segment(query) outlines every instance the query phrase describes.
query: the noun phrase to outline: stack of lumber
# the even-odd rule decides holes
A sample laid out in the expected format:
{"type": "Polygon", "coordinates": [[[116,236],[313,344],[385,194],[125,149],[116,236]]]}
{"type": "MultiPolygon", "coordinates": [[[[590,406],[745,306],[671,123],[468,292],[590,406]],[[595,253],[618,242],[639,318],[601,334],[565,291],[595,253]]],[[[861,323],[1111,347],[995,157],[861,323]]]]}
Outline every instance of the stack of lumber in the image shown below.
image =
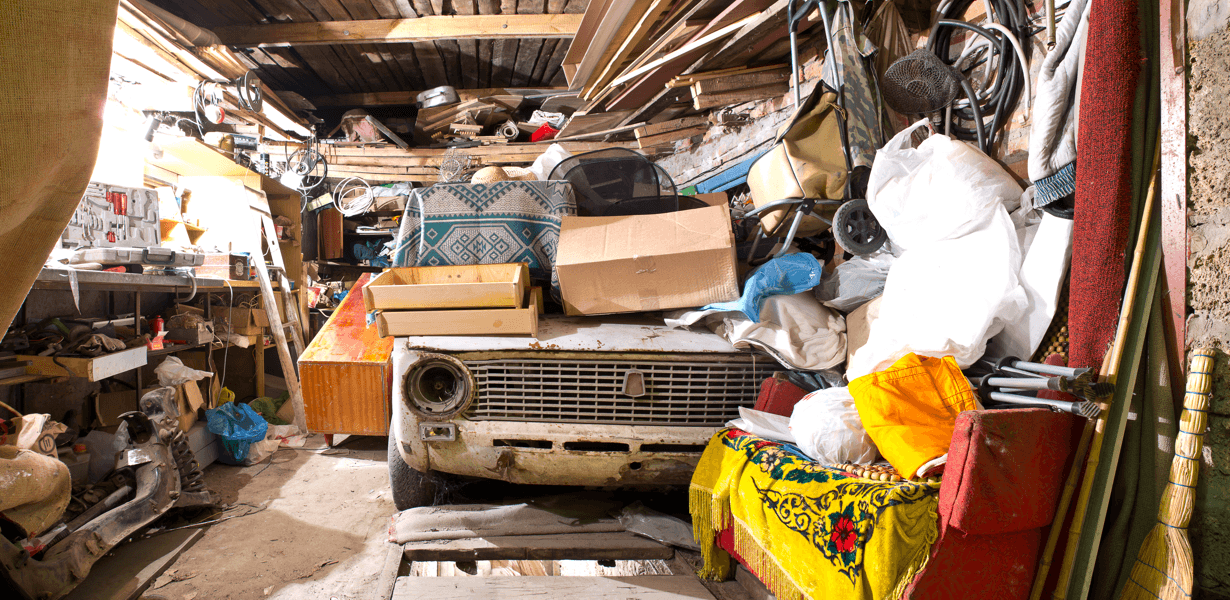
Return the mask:
{"type": "MultiPolygon", "coordinates": [[[[317,146],[328,165],[328,178],[359,177],[372,184],[397,182],[434,183],[439,181],[440,167],[447,154],[468,156],[468,167],[474,169],[489,166],[530,166],[548,147],[549,143],[515,143],[455,149],[414,147],[404,149],[388,144],[340,143],[322,143],[317,146]]],[[[574,154],[616,147],[638,150],[636,142],[561,142],[564,149],[574,154]]],[[[297,143],[268,142],[260,144],[257,152],[275,157],[288,156],[303,146],[297,143]]],[[[638,151],[651,156],[658,151],[655,147],[638,151]]],[[[314,176],[320,176],[323,172],[315,172],[314,176]]]]}
{"type": "Polygon", "coordinates": [[[791,69],[786,66],[768,66],[757,68],[740,67],[675,77],[667,87],[687,87],[691,91],[694,109],[703,110],[781,96],[789,92],[790,88],[791,69]]]}
{"type": "Polygon", "coordinates": [[[702,116],[692,116],[640,127],[634,130],[638,147],[644,150],[650,150],[666,146],[673,146],[677,141],[703,135],[709,128],[709,120],[702,116]]]}
{"type": "MultiPolygon", "coordinates": [[[[786,95],[790,89],[790,71],[782,64],[788,61],[787,0],[591,0],[572,45],[562,63],[568,86],[589,103],[583,110],[588,119],[603,113],[614,116],[603,125],[609,128],[647,121],[667,110],[673,118],[694,112],[786,95]]],[[[799,26],[800,44],[807,44],[809,36],[823,36],[821,27],[812,28],[820,19],[815,10],[799,26]]]]}
{"type": "Polygon", "coordinates": [[[486,143],[505,143],[508,139],[495,135],[494,129],[512,118],[524,100],[524,96],[513,94],[500,94],[478,98],[444,106],[421,109],[418,114],[416,128],[437,142],[455,139],[473,139],[486,143]],[[490,135],[481,135],[486,130],[490,135]]]}

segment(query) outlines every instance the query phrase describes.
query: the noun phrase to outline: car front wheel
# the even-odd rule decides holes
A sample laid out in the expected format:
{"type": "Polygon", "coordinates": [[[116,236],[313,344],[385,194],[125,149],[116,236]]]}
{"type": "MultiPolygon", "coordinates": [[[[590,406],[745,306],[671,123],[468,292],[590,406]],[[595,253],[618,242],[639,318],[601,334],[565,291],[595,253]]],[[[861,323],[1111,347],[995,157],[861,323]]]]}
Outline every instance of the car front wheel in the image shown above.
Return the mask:
{"type": "Polygon", "coordinates": [[[395,435],[390,435],[388,439],[388,460],[389,478],[394,504],[399,511],[422,506],[431,506],[436,504],[437,493],[440,487],[438,477],[433,473],[424,473],[410,467],[403,459],[397,447],[397,440],[395,435]]]}

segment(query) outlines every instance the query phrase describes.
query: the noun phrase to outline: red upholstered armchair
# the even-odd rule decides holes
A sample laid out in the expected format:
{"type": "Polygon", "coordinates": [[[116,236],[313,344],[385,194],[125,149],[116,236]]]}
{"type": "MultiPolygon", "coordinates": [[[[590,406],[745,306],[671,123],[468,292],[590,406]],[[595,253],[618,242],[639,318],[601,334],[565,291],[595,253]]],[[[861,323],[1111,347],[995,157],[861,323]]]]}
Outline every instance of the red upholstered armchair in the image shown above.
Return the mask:
{"type": "MultiPolygon", "coordinates": [[[[939,495],[939,533],[928,562],[907,589],[903,597],[912,600],[951,599],[1028,599],[1043,536],[1054,514],[1071,452],[1073,416],[1044,409],[977,410],[963,413],[957,419],[939,495]]],[[[733,535],[728,528],[717,536],[717,545],[748,566],[734,551],[733,535]]],[[[768,380],[762,391],[762,401],[766,388],[777,387],[768,380]]]]}

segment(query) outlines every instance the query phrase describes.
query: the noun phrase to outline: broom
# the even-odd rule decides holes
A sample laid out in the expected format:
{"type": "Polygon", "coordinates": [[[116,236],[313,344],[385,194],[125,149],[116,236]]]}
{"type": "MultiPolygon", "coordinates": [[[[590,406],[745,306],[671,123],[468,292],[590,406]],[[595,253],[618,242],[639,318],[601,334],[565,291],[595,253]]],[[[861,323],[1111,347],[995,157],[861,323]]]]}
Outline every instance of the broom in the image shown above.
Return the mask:
{"type": "Polygon", "coordinates": [[[1212,349],[1202,348],[1195,352],[1187,379],[1183,412],[1175,442],[1175,453],[1167,485],[1164,490],[1159,509],[1158,521],[1143,542],[1125,588],[1120,596],[1121,600],[1175,600],[1191,598],[1194,576],[1193,555],[1186,530],[1192,515],[1195,487],[1198,475],[1211,383],[1210,374],[1213,362],[1212,349]]]}

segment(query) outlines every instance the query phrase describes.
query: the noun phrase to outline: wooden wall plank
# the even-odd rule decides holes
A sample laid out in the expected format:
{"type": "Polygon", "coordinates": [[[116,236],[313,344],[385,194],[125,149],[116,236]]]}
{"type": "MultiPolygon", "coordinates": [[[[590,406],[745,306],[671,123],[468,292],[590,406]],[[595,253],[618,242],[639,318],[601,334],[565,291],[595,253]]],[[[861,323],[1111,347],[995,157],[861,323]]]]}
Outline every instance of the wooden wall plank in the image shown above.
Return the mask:
{"type": "MultiPolygon", "coordinates": [[[[492,66],[494,46],[498,42],[490,40],[479,40],[477,44],[479,71],[479,87],[490,87],[492,83],[492,66]]],[[[501,8],[499,0],[478,0],[478,12],[485,15],[500,14],[501,8]]]]}
{"type": "Polygon", "coordinates": [[[422,69],[418,62],[414,46],[411,44],[389,44],[388,47],[394,58],[409,82],[412,89],[424,89],[426,86],[423,76],[422,69]]]}
{"type": "Polygon", "coordinates": [[[448,79],[444,61],[436,44],[429,42],[419,42],[413,44],[424,82],[423,87],[424,89],[447,85],[448,79]]]}
{"type": "Polygon", "coordinates": [[[285,2],[279,2],[276,0],[253,0],[262,10],[273,18],[276,22],[282,22],[284,18],[288,18],[294,22],[311,22],[317,20],[313,15],[295,0],[289,0],[285,2]]]}
{"type": "MultiPolygon", "coordinates": [[[[478,41],[471,39],[459,39],[458,47],[461,69],[461,79],[453,82],[455,86],[471,88],[479,87],[478,41]]],[[[478,13],[475,0],[452,0],[452,8],[458,16],[472,16],[478,13]]]]}
{"type": "MultiPolygon", "coordinates": [[[[524,86],[530,83],[533,72],[542,50],[543,40],[539,38],[523,38],[518,47],[512,82],[512,86],[524,86]]],[[[546,11],[546,5],[545,0],[517,0],[517,14],[524,15],[543,15],[546,11]]]]}

